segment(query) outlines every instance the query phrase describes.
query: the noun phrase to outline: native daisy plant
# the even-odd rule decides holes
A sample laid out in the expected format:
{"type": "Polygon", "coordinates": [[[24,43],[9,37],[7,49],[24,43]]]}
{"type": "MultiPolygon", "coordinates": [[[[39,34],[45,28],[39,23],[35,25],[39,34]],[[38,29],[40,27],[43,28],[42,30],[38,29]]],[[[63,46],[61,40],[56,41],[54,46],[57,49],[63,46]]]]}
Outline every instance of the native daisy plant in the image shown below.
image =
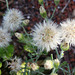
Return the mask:
{"type": "Polygon", "coordinates": [[[62,43],[61,42],[61,37],[60,39],[61,35],[59,28],[58,30],[57,24],[50,20],[47,21],[47,23],[44,19],[43,23],[38,23],[40,24],[35,25],[35,28],[31,30],[33,31],[31,35],[33,36],[33,41],[34,45],[38,47],[38,49],[46,50],[45,49],[47,50],[47,52],[51,50],[49,49],[54,49],[58,47],[58,44],[62,43]]]}
{"type": "Polygon", "coordinates": [[[7,30],[11,31],[15,31],[15,30],[20,28],[20,24],[21,24],[23,19],[24,19],[22,12],[17,9],[16,9],[12,8],[14,9],[9,9],[9,11],[6,11],[5,16],[3,18],[3,24],[2,22],[3,28],[9,29],[7,30]]]}

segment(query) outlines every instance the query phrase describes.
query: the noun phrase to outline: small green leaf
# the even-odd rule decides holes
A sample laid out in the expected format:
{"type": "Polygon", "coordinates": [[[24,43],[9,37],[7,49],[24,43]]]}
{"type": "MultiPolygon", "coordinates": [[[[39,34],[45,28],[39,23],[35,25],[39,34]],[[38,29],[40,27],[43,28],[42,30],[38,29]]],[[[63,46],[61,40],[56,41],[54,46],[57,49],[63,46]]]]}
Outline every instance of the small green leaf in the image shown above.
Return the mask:
{"type": "Polygon", "coordinates": [[[5,51],[3,55],[3,59],[5,60],[10,59],[13,55],[14,50],[14,46],[13,45],[9,45],[9,46],[5,48],[5,51]]]}
{"type": "Polygon", "coordinates": [[[0,62],[0,69],[2,66],[2,62],[0,62]]]}
{"type": "Polygon", "coordinates": [[[72,71],[73,74],[75,75],[75,68],[73,68],[72,71]]]}
{"type": "Polygon", "coordinates": [[[47,55],[48,55],[48,53],[45,49],[42,54],[47,55]]]}
{"type": "Polygon", "coordinates": [[[59,4],[60,0],[54,0],[54,2],[56,5],[57,6],[59,4]]]}
{"type": "Polygon", "coordinates": [[[0,75],[1,75],[1,69],[0,71],[0,75]]]}
{"type": "Polygon", "coordinates": [[[59,66],[61,67],[66,65],[68,63],[65,61],[59,66]]]}
{"type": "Polygon", "coordinates": [[[42,67],[40,67],[39,70],[40,72],[44,72],[45,69],[42,67]]]}
{"type": "Polygon", "coordinates": [[[29,46],[25,45],[24,47],[24,51],[25,50],[28,52],[32,53],[33,52],[29,46]]]}
{"type": "Polygon", "coordinates": [[[0,48],[0,56],[1,58],[4,52],[3,48],[0,48]]]}
{"type": "Polygon", "coordinates": [[[38,0],[39,4],[43,4],[43,0],[38,0]]]}

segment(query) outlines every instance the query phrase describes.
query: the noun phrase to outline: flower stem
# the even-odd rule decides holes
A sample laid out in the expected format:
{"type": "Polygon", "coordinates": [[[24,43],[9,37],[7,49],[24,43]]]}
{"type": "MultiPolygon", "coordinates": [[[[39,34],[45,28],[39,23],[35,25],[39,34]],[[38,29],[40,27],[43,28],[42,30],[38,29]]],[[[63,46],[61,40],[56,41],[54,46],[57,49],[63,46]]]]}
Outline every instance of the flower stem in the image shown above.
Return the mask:
{"type": "Polygon", "coordinates": [[[56,8],[55,6],[55,8],[52,15],[50,19],[52,19],[54,15],[56,8]]]}
{"type": "Polygon", "coordinates": [[[9,10],[8,0],[6,0],[6,2],[7,10],[9,10]]]}
{"type": "Polygon", "coordinates": [[[56,51],[57,56],[60,61],[60,57],[57,49],[55,49],[56,51]]]}
{"type": "Polygon", "coordinates": [[[63,49],[60,54],[59,59],[61,59],[64,55],[63,56],[64,52],[63,49]]]}

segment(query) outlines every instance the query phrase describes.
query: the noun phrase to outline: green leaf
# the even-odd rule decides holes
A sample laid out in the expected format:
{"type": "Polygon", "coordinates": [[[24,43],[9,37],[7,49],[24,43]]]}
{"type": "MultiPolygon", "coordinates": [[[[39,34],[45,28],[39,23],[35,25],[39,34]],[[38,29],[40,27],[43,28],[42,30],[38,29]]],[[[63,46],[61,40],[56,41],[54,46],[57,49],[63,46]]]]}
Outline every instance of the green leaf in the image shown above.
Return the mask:
{"type": "Polygon", "coordinates": [[[2,66],[2,62],[0,62],[0,69],[2,66]]]}
{"type": "Polygon", "coordinates": [[[3,59],[5,60],[10,59],[13,55],[14,50],[14,46],[13,45],[9,45],[6,49],[6,52],[2,55],[4,56],[3,59]]]}
{"type": "Polygon", "coordinates": [[[68,71],[60,67],[59,69],[60,69],[64,72],[68,73],[68,71]]]}
{"type": "Polygon", "coordinates": [[[72,71],[73,74],[75,75],[75,68],[73,68],[72,71]]]}
{"type": "Polygon", "coordinates": [[[1,75],[1,69],[0,71],[0,75],[1,75]]]}
{"type": "Polygon", "coordinates": [[[8,58],[12,57],[14,50],[14,46],[13,45],[9,45],[6,49],[7,49],[7,51],[6,55],[8,58]],[[8,54],[7,55],[7,53],[8,53],[8,54]]]}
{"type": "Polygon", "coordinates": [[[67,65],[67,62],[65,61],[62,63],[61,63],[60,67],[67,65]]]}
{"type": "Polygon", "coordinates": [[[1,58],[4,52],[3,48],[0,48],[0,56],[1,58]]]}
{"type": "Polygon", "coordinates": [[[30,49],[32,48],[26,45],[24,46],[24,50],[26,50],[28,52],[32,53],[34,51],[30,49]]]}
{"type": "Polygon", "coordinates": [[[57,6],[59,4],[60,0],[54,0],[54,2],[56,5],[57,6]]]}
{"type": "Polygon", "coordinates": [[[6,49],[7,49],[9,53],[12,53],[14,50],[14,46],[13,45],[9,45],[6,49]]]}
{"type": "Polygon", "coordinates": [[[48,53],[45,49],[42,54],[47,55],[48,55],[48,53]]]}
{"type": "Polygon", "coordinates": [[[0,57],[4,59],[4,61],[12,57],[14,50],[14,46],[13,45],[9,45],[9,46],[4,48],[0,48],[0,57]]]}
{"type": "Polygon", "coordinates": [[[40,67],[39,70],[40,72],[44,72],[45,69],[42,67],[40,67]]]}

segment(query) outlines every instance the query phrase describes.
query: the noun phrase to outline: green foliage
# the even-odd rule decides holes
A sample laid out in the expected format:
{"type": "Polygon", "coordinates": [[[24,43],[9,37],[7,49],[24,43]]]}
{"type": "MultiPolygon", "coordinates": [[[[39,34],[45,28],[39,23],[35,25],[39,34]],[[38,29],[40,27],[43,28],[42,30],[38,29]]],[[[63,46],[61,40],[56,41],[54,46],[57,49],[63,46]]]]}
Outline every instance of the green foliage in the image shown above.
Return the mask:
{"type": "Polygon", "coordinates": [[[30,49],[33,48],[26,45],[24,46],[24,50],[26,50],[28,52],[32,53],[34,51],[30,49]]]}
{"type": "Polygon", "coordinates": [[[72,74],[75,75],[75,68],[72,69],[72,74]]]}
{"type": "Polygon", "coordinates": [[[43,0],[38,0],[39,4],[43,5],[41,4],[43,4],[43,0]]]}
{"type": "Polygon", "coordinates": [[[21,68],[22,69],[18,71],[17,74],[18,75],[30,75],[30,71],[27,67],[27,63],[25,61],[23,64],[22,62],[21,68]]]}
{"type": "Polygon", "coordinates": [[[0,69],[2,66],[2,62],[0,62],[0,69]]]}
{"type": "Polygon", "coordinates": [[[60,67],[67,65],[67,62],[65,61],[62,63],[61,63],[60,67]]]}
{"type": "Polygon", "coordinates": [[[1,75],[1,69],[0,71],[0,75],[1,75]]]}
{"type": "Polygon", "coordinates": [[[54,2],[56,5],[57,6],[59,4],[60,0],[54,0],[54,2]]]}
{"type": "Polygon", "coordinates": [[[40,15],[44,18],[48,17],[47,16],[47,13],[45,11],[44,13],[40,13],[40,15]]]}
{"type": "Polygon", "coordinates": [[[0,57],[3,58],[4,61],[10,59],[13,55],[14,50],[14,46],[12,45],[7,46],[9,47],[4,48],[0,48],[0,57]]]}
{"type": "Polygon", "coordinates": [[[10,75],[17,75],[15,71],[10,71],[10,75]]]}

